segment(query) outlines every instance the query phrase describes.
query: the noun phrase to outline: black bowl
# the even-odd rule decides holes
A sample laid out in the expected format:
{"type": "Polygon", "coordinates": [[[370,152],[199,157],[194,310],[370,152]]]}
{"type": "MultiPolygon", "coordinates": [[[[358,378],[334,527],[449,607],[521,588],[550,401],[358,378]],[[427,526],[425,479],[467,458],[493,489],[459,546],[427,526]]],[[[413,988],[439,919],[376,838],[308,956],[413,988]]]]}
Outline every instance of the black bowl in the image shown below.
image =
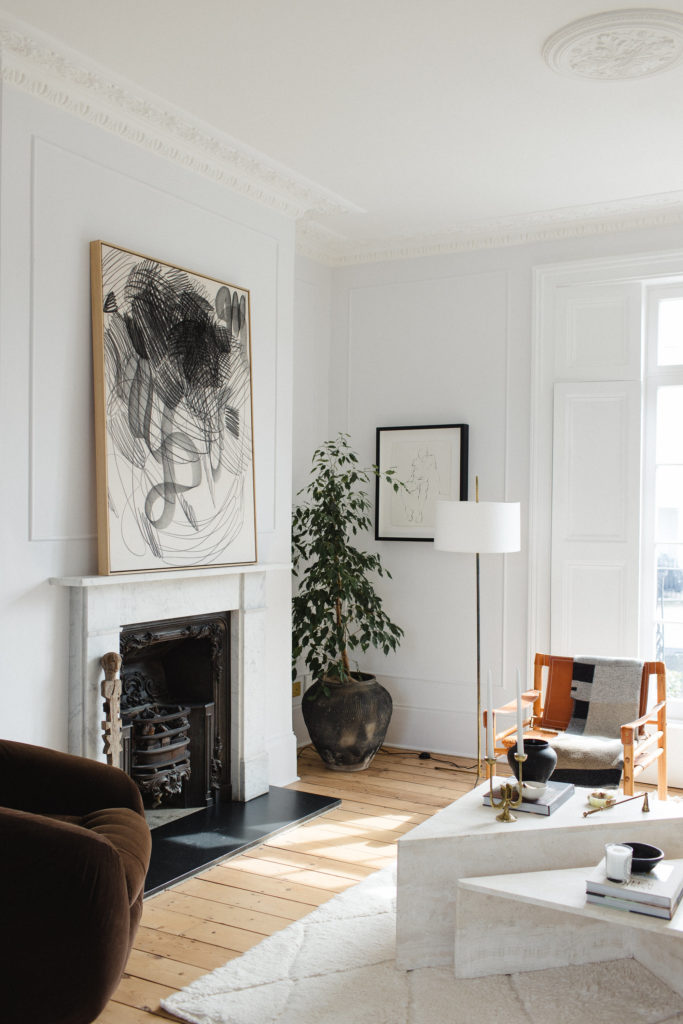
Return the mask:
{"type": "Polygon", "coordinates": [[[633,852],[631,871],[634,873],[646,873],[652,870],[659,861],[664,857],[664,853],[660,848],[647,844],[635,842],[626,842],[621,844],[631,848],[633,852]]]}

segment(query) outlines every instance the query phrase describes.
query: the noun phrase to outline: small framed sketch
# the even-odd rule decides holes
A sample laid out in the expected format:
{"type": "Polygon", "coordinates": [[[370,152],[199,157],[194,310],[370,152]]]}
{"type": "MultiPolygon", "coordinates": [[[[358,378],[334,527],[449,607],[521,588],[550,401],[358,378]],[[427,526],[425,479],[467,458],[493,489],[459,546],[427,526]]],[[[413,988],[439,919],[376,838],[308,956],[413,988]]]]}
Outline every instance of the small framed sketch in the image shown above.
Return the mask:
{"type": "Polygon", "coordinates": [[[381,471],[396,469],[395,477],[404,483],[405,488],[395,492],[392,485],[378,479],[376,486],[375,538],[379,540],[412,540],[429,541],[434,539],[435,504],[438,499],[467,500],[468,462],[468,424],[443,425],[376,428],[376,461],[381,471]]]}
{"type": "Polygon", "coordinates": [[[101,574],[252,563],[256,561],[249,297],[248,290],[134,252],[98,241],[91,243],[91,259],[99,568],[101,574]]]}

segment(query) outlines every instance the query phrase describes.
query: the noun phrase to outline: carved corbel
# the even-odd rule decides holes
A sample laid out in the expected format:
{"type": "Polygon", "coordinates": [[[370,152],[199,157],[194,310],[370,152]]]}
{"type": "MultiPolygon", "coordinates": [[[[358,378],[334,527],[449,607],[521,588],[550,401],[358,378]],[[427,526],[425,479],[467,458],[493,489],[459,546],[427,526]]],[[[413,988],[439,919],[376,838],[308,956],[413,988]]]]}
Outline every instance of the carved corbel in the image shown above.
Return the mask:
{"type": "Polygon", "coordinates": [[[107,757],[107,763],[119,767],[120,763],[122,744],[120,707],[121,689],[121,682],[119,673],[122,662],[121,656],[115,652],[110,652],[101,657],[101,664],[106,676],[101,685],[101,693],[104,700],[104,707],[105,719],[102,723],[103,733],[103,750],[107,757]]]}

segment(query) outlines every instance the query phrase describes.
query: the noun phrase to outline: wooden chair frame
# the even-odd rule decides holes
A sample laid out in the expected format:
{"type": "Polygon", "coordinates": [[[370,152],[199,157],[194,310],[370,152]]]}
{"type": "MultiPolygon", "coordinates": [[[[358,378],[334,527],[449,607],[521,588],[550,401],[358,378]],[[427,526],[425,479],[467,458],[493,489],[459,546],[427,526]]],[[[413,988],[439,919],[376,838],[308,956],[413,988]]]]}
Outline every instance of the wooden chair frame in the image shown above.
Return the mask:
{"type": "MultiPolygon", "coordinates": [[[[621,740],[624,750],[623,791],[626,796],[633,796],[635,779],[651,764],[657,761],[657,790],[659,799],[665,800],[667,796],[666,738],[666,669],[663,662],[644,662],[638,718],[621,726],[621,740]],[[657,681],[657,700],[651,708],[647,708],[651,678],[654,674],[657,681]],[[646,726],[654,726],[654,731],[646,732],[646,726]]],[[[534,688],[522,694],[525,737],[550,740],[565,728],[571,712],[570,694],[562,694],[568,714],[565,721],[549,720],[544,709],[544,698],[553,682],[559,681],[559,686],[564,686],[571,677],[572,659],[536,653],[534,665],[534,688]],[[544,671],[547,676],[546,686],[543,685],[544,671]]],[[[516,742],[517,723],[498,731],[496,725],[497,715],[516,715],[517,702],[513,701],[493,711],[494,752],[496,756],[503,754],[516,742]]],[[[488,715],[484,710],[483,721],[486,729],[488,715]]]]}

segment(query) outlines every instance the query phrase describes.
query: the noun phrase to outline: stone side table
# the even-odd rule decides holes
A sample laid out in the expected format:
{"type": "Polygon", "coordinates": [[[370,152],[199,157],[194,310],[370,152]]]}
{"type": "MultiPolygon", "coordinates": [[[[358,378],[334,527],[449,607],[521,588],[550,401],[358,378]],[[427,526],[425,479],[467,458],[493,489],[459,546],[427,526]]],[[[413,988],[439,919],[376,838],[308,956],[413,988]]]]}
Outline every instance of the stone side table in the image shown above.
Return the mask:
{"type": "Polygon", "coordinates": [[[634,841],[648,842],[663,848],[668,859],[683,857],[683,805],[673,800],[659,801],[649,793],[650,813],[642,812],[642,801],[636,800],[584,818],[589,790],[577,788],[575,795],[550,816],[518,812],[515,823],[497,823],[494,810],[481,804],[489,785],[487,781],[399,839],[397,874],[397,966],[402,969],[453,965],[458,879],[568,868],[597,863],[603,855],[605,842],[634,841]]]}
{"type": "Polygon", "coordinates": [[[681,956],[683,952],[683,907],[679,909],[671,920],[586,903],[585,882],[595,864],[578,868],[464,879],[458,883],[455,948],[455,975],[459,978],[482,977],[633,957],[678,994],[683,996],[683,976],[681,972],[681,956]]]}

